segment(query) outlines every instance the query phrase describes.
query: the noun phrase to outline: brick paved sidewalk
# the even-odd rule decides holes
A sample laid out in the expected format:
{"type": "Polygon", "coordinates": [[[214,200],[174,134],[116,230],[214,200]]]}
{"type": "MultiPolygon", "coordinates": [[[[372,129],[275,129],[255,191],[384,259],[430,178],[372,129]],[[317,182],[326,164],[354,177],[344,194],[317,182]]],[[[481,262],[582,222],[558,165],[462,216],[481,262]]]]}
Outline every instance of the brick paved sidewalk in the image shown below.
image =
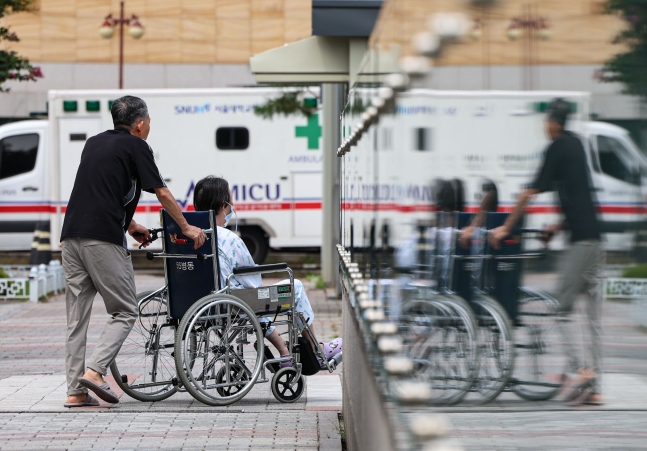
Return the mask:
{"type": "MultiPolygon", "coordinates": [[[[65,303],[61,295],[43,303],[0,303],[0,449],[300,449],[342,449],[337,414],[341,409],[341,386],[339,369],[334,374],[324,373],[306,378],[306,391],[300,400],[292,404],[281,404],[272,396],[269,384],[258,384],[243,400],[232,406],[216,408],[201,404],[186,393],[178,393],[166,400],[156,403],[142,403],[122,395],[120,403],[111,407],[103,402],[100,408],[68,409],[63,407],[66,388],[64,369],[65,303]]],[[[320,340],[327,341],[341,334],[341,302],[325,299],[325,291],[309,289],[308,294],[315,312],[316,332],[320,340]]],[[[106,316],[102,301],[98,296],[93,307],[88,339],[88,357],[101,332],[106,316]]],[[[163,284],[163,278],[137,274],[136,281],[138,291],[157,288],[163,284]]]]}

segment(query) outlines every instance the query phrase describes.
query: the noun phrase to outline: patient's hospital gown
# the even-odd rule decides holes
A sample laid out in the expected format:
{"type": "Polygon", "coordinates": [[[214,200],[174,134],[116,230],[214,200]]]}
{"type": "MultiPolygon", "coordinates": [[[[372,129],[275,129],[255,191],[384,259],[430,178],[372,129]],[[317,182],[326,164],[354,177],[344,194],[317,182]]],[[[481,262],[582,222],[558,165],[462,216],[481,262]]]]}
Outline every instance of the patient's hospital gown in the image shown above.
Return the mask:
{"type": "MultiPolygon", "coordinates": [[[[217,227],[218,241],[218,253],[220,264],[220,270],[223,284],[236,267],[256,266],[245,244],[239,236],[226,228],[217,227]]],[[[315,316],[301,280],[295,279],[294,284],[295,308],[296,312],[301,312],[309,325],[313,324],[312,323],[315,316]]],[[[262,286],[262,278],[260,274],[253,275],[239,275],[232,278],[231,283],[231,288],[254,288],[262,286]]],[[[267,331],[266,336],[272,333],[274,326],[271,326],[267,331]]],[[[260,318],[260,322],[268,322],[269,318],[260,318]]],[[[297,319],[299,328],[303,329],[304,325],[297,319]]],[[[280,281],[279,284],[289,283],[288,279],[280,281]]]]}

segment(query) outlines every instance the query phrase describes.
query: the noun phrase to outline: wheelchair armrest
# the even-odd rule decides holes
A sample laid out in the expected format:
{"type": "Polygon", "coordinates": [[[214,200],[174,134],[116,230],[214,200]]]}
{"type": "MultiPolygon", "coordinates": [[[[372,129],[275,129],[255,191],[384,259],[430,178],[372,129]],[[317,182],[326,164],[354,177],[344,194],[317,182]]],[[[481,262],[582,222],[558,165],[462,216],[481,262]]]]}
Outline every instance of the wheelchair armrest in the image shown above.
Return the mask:
{"type": "Polygon", "coordinates": [[[277,263],[275,264],[270,264],[254,266],[242,267],[238,267],[233,269],[233,275],[240,275],[260,273],[268,271],[278,271],[287,269],[288,267],[287,263],[277,263]]]}

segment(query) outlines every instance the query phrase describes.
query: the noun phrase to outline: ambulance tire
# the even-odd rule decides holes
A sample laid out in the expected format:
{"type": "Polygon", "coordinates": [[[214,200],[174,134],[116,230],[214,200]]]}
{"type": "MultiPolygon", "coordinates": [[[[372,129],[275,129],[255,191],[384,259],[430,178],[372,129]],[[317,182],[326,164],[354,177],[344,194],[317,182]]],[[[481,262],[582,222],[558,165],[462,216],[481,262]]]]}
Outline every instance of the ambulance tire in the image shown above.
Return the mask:
{"type": "Polygon", "coordinates": [[[264,231],[258,227],[241,227],[241,238],[248,249],[253,259],[256,264],[261,264],[264,262],[269,250],[269,245],[268,238],[264,231]]]}

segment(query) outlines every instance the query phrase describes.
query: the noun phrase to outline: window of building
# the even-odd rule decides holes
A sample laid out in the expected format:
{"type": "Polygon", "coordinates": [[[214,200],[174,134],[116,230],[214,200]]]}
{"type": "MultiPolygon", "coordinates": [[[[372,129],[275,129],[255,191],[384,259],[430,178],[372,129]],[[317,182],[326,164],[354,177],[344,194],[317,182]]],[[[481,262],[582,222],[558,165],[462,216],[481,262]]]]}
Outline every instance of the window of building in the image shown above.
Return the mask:
{"type": "Polygon", "coordinates": [[[243,127],[221,127],[216,130],[216,147],[221,150],[246,150],[249,146],[249,132],[247,128],[243,127]]]}
{"type": "Polygon", "coordinates": [[[33,134],[27,134],[10,136],[0,140],[0,180],[32,171],[35,167],[37,155],[39,139],[39,134],[31,133],[33,134]]]}

